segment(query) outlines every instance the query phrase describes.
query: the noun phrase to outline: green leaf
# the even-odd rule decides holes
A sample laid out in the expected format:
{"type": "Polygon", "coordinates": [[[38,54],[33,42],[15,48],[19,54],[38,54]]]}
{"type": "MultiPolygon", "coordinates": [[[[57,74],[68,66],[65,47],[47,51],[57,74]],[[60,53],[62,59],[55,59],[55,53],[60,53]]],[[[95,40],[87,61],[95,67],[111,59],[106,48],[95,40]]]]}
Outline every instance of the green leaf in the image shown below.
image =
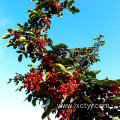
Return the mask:
{"type": "Polygon", "coordinates": [[[42,119],[43,119],[50,114],[50,113],[52,109],[52,104],[49,104],[47,108],[43,114],[42,115],[42,119]]]}
{"type": "Polygon", "coordinates": [[[9,31],[7,32],[12,33],[13,29],[10,28],[6,30],[9,31]]]}
{"type": "Polygon", "coordinates": [[[105,85],[110,85],[118,83],[117,82],[113,80],[104,80],[102,84],[105,85]]]}
{"type": "Polygon", "coordinates": [[[117,83],[120,83],[120,79],[117,79],[117,83]]]}
{"type": "Polygon", "coordinates": [[[68,73],[72,78],[73,76],[73,75],[70,71],[64,70],[64,72],[68,73]]]}
{"type": "Polygon", "coordinates": [[[33,33],[28,31],[27,33],[30,35],[34,36],[34,34],[33,33]]]}
{"type": "Polygon", "coordinates": [[[20,29],[15,29],[14,32],[20,32],[20,29]]]}
{"type": "Polygon", "coordinates": [[[19,81],[18,81],[14,84],[17,85],[19,84],[19,81]]]}
{"type": "Polygon", "coordinates": [[[12,35],[8,33],[7,33],[3,35],[2,39],[5,39],[10,37],[12,35]]]}
{"type": "Polygon", "coordinates": [[[26,65],[33,69],[34,67],[35,69],[34,65],[30,64],[31,65],[26,65]]]}
{"type": "Polygon", "coordinates": [[[93,79],[92,78],[91,83],[95,83],[102,84],[102,81],[101,80],[93,79]]]}
{"type": "Polygon", "coordinates": [[[44,11],[41,10],[37,10],[37,14],[39,15],[44,11]]]}
{"type": "Polygon", "coordinates": [[[17,44],[14,44],[13,47],[15,50],[17,48],[17,44]]]}
{"type": "Polygon", "coordinates": [[[79,96],[81,97],[85,100],[89,102],[89,103],[93,103],[87,96],[81,95],[83,96],[79,96]]]}
{"type": "Polygon", "coordinates": [[[26,52],[23,52],[24,56],[27,58],[28,57],[26,52]]]}
{"type": "Polygon", "coordinates": [[[33,97],[32,104],[34,106],[36,106],[36,100],[38,99],[34,98],[33,97]]]}
{"type": "Polygon", "coordinates": [[[74,0],[70,0],[68,3],[68,9],[71,5],[72,7],[72,5],[75,1],[74,0]]]}
{"type": "Polygon", "coordinates": [[[49,37],[46,41],[47,41],[49,47],[50,46],[51,47],[53,42],[52,41],[49,37]]]}
{"type": "Polygon", "coordinates": [[[63,65],[59,63],[55,63],[51,65],[53,67],[59,71],[64,71],[65,69],[64,65],[63,65]]]}
{"type": "Polygon", "coordinates": [[[71,104],[77,97],[73,98],[71,98],[70,101],[71,104]]]}
{"type": "Polygon", "coordinates": [[[18,53],[22,53],[22,51],[15,51],[18,53]]]}
{"type": "Polygon", "coordinates": [[[97,37],[95,37],[92,39],[97,40],[97,37]]]}
{"type": "Polygon", "coordinates": [[[18,61],[21,62],[22,60],[23,55],[21,53],[18,58],[18,61]]]}
{"type": "Polygon", "coordinates": [[[7,44],[7,47],[14,45],[11,41],[13,40],[9,40],[7,44]]]}
{"type": "Polygon", "coordinates": [[[68,46],[62,43],[60,43],[56,45],[53,47],[60,48],[64,48],[64,49],[68,48],[68,46]]]}
{"type": "Polygon", "coordinates": [[[73,49],[69,49],[70,54],[73,56],[74,56],[74,49],[72,48],[73,49]]]}
{"type": "Polygon", "coordinates": [[[24,100],[28,100],[28,102],[31,102],[32,98],[32,94],[29,94],[27,98],[24,100]]]}
{"type": "Polygon", "coordinates": [[[10,85],[11,84],[10,80],[8,83],[7,81],[7,85],[10,85]]]}
{"type": "Polygon", "coordinates": [[[76,13],[80,12],[80,10],[74,6],[70,7],[69,9],[73,14],[76,13]]]}
{"type": "Polygon", "coordinates": [[[106,45],[105,44],[103,41],[101,44],[102,47],[106,45]]]}
{"type": "Polygon", "coordinates": [[[93,78],[96,78],[96,74],[92,71],[88,72],[87,72],[83,75],[88,76],[89,76],[93,78]]]}
{"type": "Polygon", "coordinates": [[[95,73],[96,74],[97,74],[102,71],[100,70],[93,70],[91,72],[95,73]]]}
{"type": "Polygon", "coordinates": [[[20,42],[22,42],[26,40],[26,38],[24,37],[20,37],[20,42]]]}
{"type": "Polygon", "coordinates": [[[24,26],[20,23],[16,24],[21,28],[24,26]]]}
{"type": "Polygon", "coordinates": [[[68,0],[64,0],[64,2],[62,2],[62,6],[65,8],[67,8],[68,0]]]}
{"type": "Polygon", "coordinates": [[[40,107],[47,107],[50,103],[50,99],[49,99],[40,107]]]}
{"type": "Polygon", "coordinates": [[[72,73],[76,70],[75,69],[74,67],[69,67],[65,69],[67,70],[67,71],[72,73]]]}
{"type": "Polygon", "coordinates": [[[23,87],[24,86],[20,86],[16,89],[20,91],[21,91],[23,87]]]}

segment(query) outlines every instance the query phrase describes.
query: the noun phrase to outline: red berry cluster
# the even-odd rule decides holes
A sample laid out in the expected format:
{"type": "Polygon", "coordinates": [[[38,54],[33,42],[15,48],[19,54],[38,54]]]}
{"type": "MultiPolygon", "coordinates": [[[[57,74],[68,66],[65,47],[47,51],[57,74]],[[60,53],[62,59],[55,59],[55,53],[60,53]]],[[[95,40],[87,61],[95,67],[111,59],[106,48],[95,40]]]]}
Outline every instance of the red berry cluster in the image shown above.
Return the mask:
{"type": "Polygon", "coordinates": [[[40,48],[45,48],[46,45],[47,47],[47,43],[45,39],[41,38],[36,38],[35,41],[35,47],[39,48],[42,49],[40,48]]]}
{"type": "Polygon", "coordinates": [[[118,95],[120,90],[120,88],[114,84],[110,85],[109,84],[110,92],[111,92],[115,94],[116,95],[118,95]]]}
{"type": "Polygon", "coordinates": [[[49,20],[45,18],[43,21],[45,25],[46,24],[48,27],[50,24],[49,20]]]}
{"type": "Polygon", "coordinates": [[[61,8],[59,4],[55,4],[55,9],[56,7],[57,11],[61,11],[61,8]]]}
{"type": "Polygon", "coordinates": [[[53,60],[51,60],[52,55],[50,53],[49,57],[48,55],[44,56],[42,62],[41,62],[43,66],[43,67],[47,67],[53,64],[53,60]]]}
{"type": "Polygon", "coordinates": [[[76,110],[76,108],[70,108],[72,109],[60,110],[62,111],[58,112],[58,116],[57,116],[59,119],[60,115],[64,116],[61,118],[60,119],[60,120],[64,120],[64,118],[67,118],[67,120],[70,120],[69,116],[73,114],[76,110]]]}
{"type": "Polygon", "coordinates": [[[14,34],[15,38],[19,39],[20,35],[22,35],[22,33],[20,32],[14,32],[13,34],[12,32],[12,37],[14,34]]]}
{"type": "Polygon", "coordinates": [[[61,103],[61,101],[63,97],[61,96],[66,95],[67,95],[68,99],[72,94],[73,96],[74,91],[79,92],[78,86],[81,85],[79,81],[78,80],[78,75],[77,71],[74,71],[73,74],[74,75],[73,78],[69,76],[66,76],[61,78],[60,79],[59,72],[55,73],[54,72],[50,72],[48,75],[48,79],[47,81],[49,85],[50,83],[50,88],[49,86],[48,91],[45,91],[49,94],[48,95],[52,94],[52,97],[53,95],[56,99],[52,101],[57,104],[60,103],[61,103]],[[59,83],[60,80],[62,83],[59,83]]]}
{"type": "Polygon", "coordinates": [[[64,50],[63,50],[61,55],[63,56],[61,57],[65,57],[67,54],[68,53],[64,50]]]}
{"type": "Polygon", "coordinates": [[[27,78],[25,79],[24,80],[24,85],[27,89],[32,90],[36,88],[36,91],[39,91],[40,89],[40,82],[42,81],[42,77],[44,77],[44,76],[43,72],[38,71],[40,70],[36,70],[32,73],[27,73],[25,77],[27,78]]]}

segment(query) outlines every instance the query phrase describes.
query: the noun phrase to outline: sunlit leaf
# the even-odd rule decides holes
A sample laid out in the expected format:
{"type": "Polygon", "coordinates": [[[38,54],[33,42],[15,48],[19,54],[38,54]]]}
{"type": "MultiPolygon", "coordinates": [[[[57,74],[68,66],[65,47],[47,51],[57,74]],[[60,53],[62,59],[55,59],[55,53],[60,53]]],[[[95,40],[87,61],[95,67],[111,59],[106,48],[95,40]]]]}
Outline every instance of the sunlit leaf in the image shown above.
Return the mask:
{"type": "Polygon", "coordinates": [[[7,33],[3,35],[2,39],[5,39],[10,37],[12,35],[8,33],[7,33]]]}

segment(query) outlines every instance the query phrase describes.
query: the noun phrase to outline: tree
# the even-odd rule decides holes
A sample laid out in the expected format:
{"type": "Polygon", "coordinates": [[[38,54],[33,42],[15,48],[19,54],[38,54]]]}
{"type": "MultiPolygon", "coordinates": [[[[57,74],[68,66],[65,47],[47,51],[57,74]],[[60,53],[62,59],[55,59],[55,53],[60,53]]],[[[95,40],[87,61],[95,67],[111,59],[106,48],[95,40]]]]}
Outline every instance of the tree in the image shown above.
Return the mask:
{"type": "Polygon", "coordinates": [[[28,65],[30,68],[30,72],[26,73],[25,75],[17,74],[13,79],[9,79],[8,85],[12,80],[16,83],[14,84],[18,85],[20,81],[24,85],[19,86],[17,90],[21,91],[22,89],[26,89],[27,100],[32,103],[33,106],[35,106],[37,101],[44,102],[42,106],[45,110],[42,116],[43,120],[46,116],[50,120],[49,115],[51,112],[57,114],[55,115],[59,118],[61,114],[62,116],[60,120],[68,119],[66,120],[79,120],[94,119],[92,118],[99,119],[103,119],[111,120],[110,115],[114,117],[116,116],[120,117],[119,108],[114,108],[114,106],[118,106],[120,97],[119,90],[120,80],[115,81],[113,80],[109,80],[107,76],[105,80],[97,80],[96,75],[101,71],[99,70],[89,71],[89,67],[100,60],[98,55],[99,47],[105,45],[105,41],[100,40],[106,36],[100,34],[99,37],[92,38],[96,41],[92,47],[76,48],[69,49],[67,45],[60,43],[54,46],[52,40],[48,37],[47,32],[50,27],[51,22],[50,20],[54,14],[60,17],[64,15],[61,12],[65,9],[67,9],[73,13],[78,13],[79,9],[71,5],[76,1],[72,0],[66,0],[62,2],[59,0],[38,0],[36,3],[36,7],[32,10],[28,10],[29,14],[30,13],[28,22],[23,25],[20,23],[16,24],[21,28],[14,30],[10,28],[8,30],[9,33],[3,35],[3,39],[9,38],[10,36],[14,37],[8,41],[7,47],[11,46],[15,49],[20,49],[15,52],[20,53],[18,60],[21,63],[23,55],[27,58],[29,56],[34,64],[37,60],[41,62],[36,69],[33,65],[28,65]],[[100,104],[104,105],[108,104],[109,107],[94,106],[100,104]],[[71,105],[69,106],[63,106],[59,109],[60,105],[71,105]],[[49,50],[45,47],[49,46],[51,49],[49,50]],[[90,106],[91,109],[86,108],[86,106],[90,106]],[[72,107],[77,104],[76,108],[72,107]],[[108,108],[111,106],[113,108],[108,108]]]}

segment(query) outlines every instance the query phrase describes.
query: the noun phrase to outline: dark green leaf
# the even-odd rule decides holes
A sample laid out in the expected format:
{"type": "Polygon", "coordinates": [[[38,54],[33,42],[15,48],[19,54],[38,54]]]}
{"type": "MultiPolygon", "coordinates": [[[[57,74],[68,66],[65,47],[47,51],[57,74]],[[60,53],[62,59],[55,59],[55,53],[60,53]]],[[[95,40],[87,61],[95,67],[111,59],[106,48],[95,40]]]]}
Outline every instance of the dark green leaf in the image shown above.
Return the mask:
{"type": "Polygon", "coordinates": [[[96,74],[94,72],[90,71],[91,72],[87,72],[83,75],[88,76],[89,76],[93,78],[96,78],[96,74]]]}
{"type": "Polygon", "coordinates": [[[104,80],[102,84],[105,85],[109,85],[116,84],[116,81],[112,80],[104,80]]]}
{"type": "Polygon", "coordinates": [[[50,114],[50,113],[52,109],[52,104],[49,104],[47,108],[43,114],[42,115],[42,119],[43,119],[50,114]]]}
{"type": "Polygon", "coordinates": [[[80,12],[80,10],[74,6],[70,7],[69,9],[73,14],[76,13],[80,12]]]}
{"type": "Polygon", "coordinates": [[[85,100],[89,102],[90,103],[94,103],[86,96],[82,95],[81,97],[85,100]]]}
{"type": "Polygon", "coordinates": [[[9,31],[7,32],[12,33],[13,29],[10,28],[6,30],[9,31]]]}
{"type": "Polygon", "coordinates": [[[68,46],[62,43],[60,43],[56,45],[53,47],[60,48],[64,48],[64,49],[68,48],[68,46]]]}
{"type": "Polygon", "coordinates": [[[97,74],[102,71],[100,70],[93,70],[91,72],[95,73],[96,74],[97,74]]]}
{"type": "Polygon", "coordinates": [[[36,106],[36,100],[38,99],[34,98],[33,97],[32,104],[34,106],[36,106]]]}
{"type": "Polygon", "coordinates": [[[17,48],[17,44],[14,44],[13,47],[15,50],[17,48]]]}
{"type": "Polygon", "coordinates": [[[29,94],[27,98],[29,103],[30,101],[31,103],[32,97],[31,93],[30,96],[29,94]]]}
{"type": "Polygon", "coordinates": [[[23,51],[16,51],[17,53],[21,53],[23,51]]]}
{"type": "Polygon", "coordinates": [[[24,26],[20,23],[16,24],[21,28],[24,26]]]}
{"type": "Polygon", "coordinates": [[[18,61],[21,62],[22,60],[23,55],[21,53],[18,58],[18,61]]]}
{"type": "Polygon", "coordinates": [[[17,85],[19,84],[19,81],[18,81],[14,84],[17,85]]]}
{"type": "Polygon", "coordinates": [[[52,41],[49,37],[47,40],[48,46],[50,46],[51,47],[53,42],[52,41]]]}
{"type": "Polygon", "coordinates": [[[26,52],[23,52],[24,56],[27,58],[28,57],[26,52]]]}
{"type": "Polygon", "coordinates": [[[71,5],[72,7],[72,5],[75,1],[74,0],[70,0],[68,3],[68,9],[71,5]]]}

